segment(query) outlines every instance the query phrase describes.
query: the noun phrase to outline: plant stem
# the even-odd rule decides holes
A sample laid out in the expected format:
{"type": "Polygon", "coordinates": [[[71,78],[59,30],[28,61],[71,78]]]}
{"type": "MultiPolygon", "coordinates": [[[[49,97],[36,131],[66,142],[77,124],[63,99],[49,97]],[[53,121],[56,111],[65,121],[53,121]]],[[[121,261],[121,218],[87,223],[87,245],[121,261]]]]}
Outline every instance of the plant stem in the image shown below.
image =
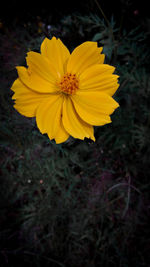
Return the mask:
{"type": "Polygon", "coordinates": [[[104,18],[106,22],[107,23],[109,28],[111,28],[111,26],[108,19],[107,18],[100,5],[98,1],[96,0],[95,1],[95,2],[97,6],[104,18]]]}

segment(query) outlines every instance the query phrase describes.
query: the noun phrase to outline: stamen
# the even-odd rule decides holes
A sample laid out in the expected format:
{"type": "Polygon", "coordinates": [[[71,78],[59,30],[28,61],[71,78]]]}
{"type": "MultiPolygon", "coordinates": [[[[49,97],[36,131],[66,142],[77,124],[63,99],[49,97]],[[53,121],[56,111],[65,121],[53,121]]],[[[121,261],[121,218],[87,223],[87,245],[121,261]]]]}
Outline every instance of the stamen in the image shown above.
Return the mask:
{"type": "Polygon", "coordinates": [[[79,83],[78,79],[77,79],[75,74],[67,73],[63,76],[63,77],[60,83],[59,82],[59,86],[62,92],[66,94],[74,94],[79,87],[79,83]]]}

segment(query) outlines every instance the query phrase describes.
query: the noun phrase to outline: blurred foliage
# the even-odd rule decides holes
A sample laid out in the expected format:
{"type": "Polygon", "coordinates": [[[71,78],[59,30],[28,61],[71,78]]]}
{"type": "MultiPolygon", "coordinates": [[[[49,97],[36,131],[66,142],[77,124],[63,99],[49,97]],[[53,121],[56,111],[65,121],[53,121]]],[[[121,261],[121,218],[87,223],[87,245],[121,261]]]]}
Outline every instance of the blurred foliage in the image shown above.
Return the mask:
{"type": "Polygon", "coordinates": [[[149,214],[149,190],[150,184],[149,180],[150,174],[149,166],[150,150],[150,87],[149,64],[150,57],[148,40],[149,34],[145,28],[137,27],[128,31],[124,29],[122,25],[117,26],[113,17],[110,19],[109,23],[97,15],[82,16],[73,14],[65,17],[56,25],[47,25],[38,19],[36,23],[21,25],[11,31],[3,27],[1,36],[3,40],[0,56],[3,62],[1,69],[2,74],[0,96],[0,114],[1,126],[0,130],[1,168],[1,207],[0,258],[1,266],[46,266],[79,267],[83,265],[87,267],[110,266],[118,267],[135,266],[148,266],[149,244],[150,240],[148,220],[149,214]],[[89,40],[97,41],[99,45],[104,47],[103,51],[106,55],[106,63],[116,66],[116,72],[120,77],[120,86],[114,98],[120,103],[120,107],[112,116],[112,123],[101,127],[95,127],[96,142],[76,140],[71,138],[64,144],[57,145],[46,136],[39,133],[34,120],[23,117],[14,110],[11,98],[12,93],[9,88],[16,77],[15,66],[25,64],[24,60],[26,52],[30,50],[39,51],[44,36],[59,36],[71,50],[77,45],[84,41],[89,40]]]}

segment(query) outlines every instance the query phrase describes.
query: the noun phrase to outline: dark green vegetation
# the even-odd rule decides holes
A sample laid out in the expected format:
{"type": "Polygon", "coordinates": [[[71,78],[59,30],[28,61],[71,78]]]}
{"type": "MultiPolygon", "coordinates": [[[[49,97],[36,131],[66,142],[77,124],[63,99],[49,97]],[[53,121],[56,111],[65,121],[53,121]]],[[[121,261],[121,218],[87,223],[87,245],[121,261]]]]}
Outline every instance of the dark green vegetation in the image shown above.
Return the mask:
{"type": "Polygon", "coordinates": [[[45,25],[38,17],[36,23],[26,23],[11,29],[1,24],[1,57],[3,61],[1,68],[0,101],[0,136],[1,192],[0,225],[0,266],[18,267],[22,266],[63,267],[107,267],[150,266],[149,258],[150,234],[148,220],[150,213],[150,199],[149,195],[150,183],[150,170],[149,166],[150,150],[150,80],[149,70],[150,52],[148,39],[149,33],[145,24],[131,29],[125,29],[121,24],[117,26],[113,17],[108,22],[98,15],[79,16],[74,14],[66,16],[55,25],[45,25]],[[26,64],[24,60],[26,52],[30,50],[39,51],[40,44],[44,36],[58,36],[71,50],[85,40],[96,40],[100,46],[104,46],[104,52],[106,56],[106,63],[116,66],[116,72],[120,77],[120,87],[114,98],[120,103],[120,108],[116,110],[112,117],[112,123],[103,127],[95,127],[96,142],[70,139],[65,144],[57,145],[45,135],[41,135],[36,126],[35,120],[26,118],[17,113],[13,108],[12,93],[9,89],[13,81],[17,76],[14,66],[26,64]]]}

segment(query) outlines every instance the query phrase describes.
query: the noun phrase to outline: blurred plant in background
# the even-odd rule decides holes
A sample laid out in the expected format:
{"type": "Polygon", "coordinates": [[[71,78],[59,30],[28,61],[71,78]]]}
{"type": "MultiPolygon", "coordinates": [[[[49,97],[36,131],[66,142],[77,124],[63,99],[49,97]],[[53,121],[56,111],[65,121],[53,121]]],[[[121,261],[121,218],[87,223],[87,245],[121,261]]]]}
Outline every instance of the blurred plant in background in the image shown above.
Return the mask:
{"type": "Polygon", "coordinates": [[[91,14],[87,16],[72,14],[61,19],[58,25],[46,24],[38,16],[37,23],[18,26],[15,30],[10,32],[7,28],[3,29],[0,37],[4,39],[1,49],[1,57],[3,61],[1,68],[2,77],[1,82],[0,99],[1,103],[0,110],[1,127],[0,132],[1,146],[1,198],[3,202],[1,206],[1,219],[0,254],[2,266],[44,266],[60,266],[64,267],[95,266],[148,266],[149,241],[150,243],[148,222],[149,212],[149,182],[150,172],[149,168],[150,146],[150,113],[149,108],[150,104],[149,47],[148,39],[149,35],[145,27],[137,27],[129,31],[117,25],[113,16],[109,23],[98,15],[91,14]],[[41,135],[36,127],[34,119],[28,119],[18,114],[12,106],[10,87],[17,75],[14,70],[14,66],[25,64],[24,59],[26,52],[31,50],[39,51],[40,44],[45,36],[54,36],[60,37],[71,50],[82,42],[88,40],[97,41],[100,46],[104,46],[104,52],[106,56],[106,63],[116,66],[117,73],[120,77],[120,88],[114,98],[120,103],[120,107],[113,115],[113,123],[103,127],[95,128],[96,142],[69,139],[65,144],[57,145],[49,140],[47,136],[41,135]]]}

